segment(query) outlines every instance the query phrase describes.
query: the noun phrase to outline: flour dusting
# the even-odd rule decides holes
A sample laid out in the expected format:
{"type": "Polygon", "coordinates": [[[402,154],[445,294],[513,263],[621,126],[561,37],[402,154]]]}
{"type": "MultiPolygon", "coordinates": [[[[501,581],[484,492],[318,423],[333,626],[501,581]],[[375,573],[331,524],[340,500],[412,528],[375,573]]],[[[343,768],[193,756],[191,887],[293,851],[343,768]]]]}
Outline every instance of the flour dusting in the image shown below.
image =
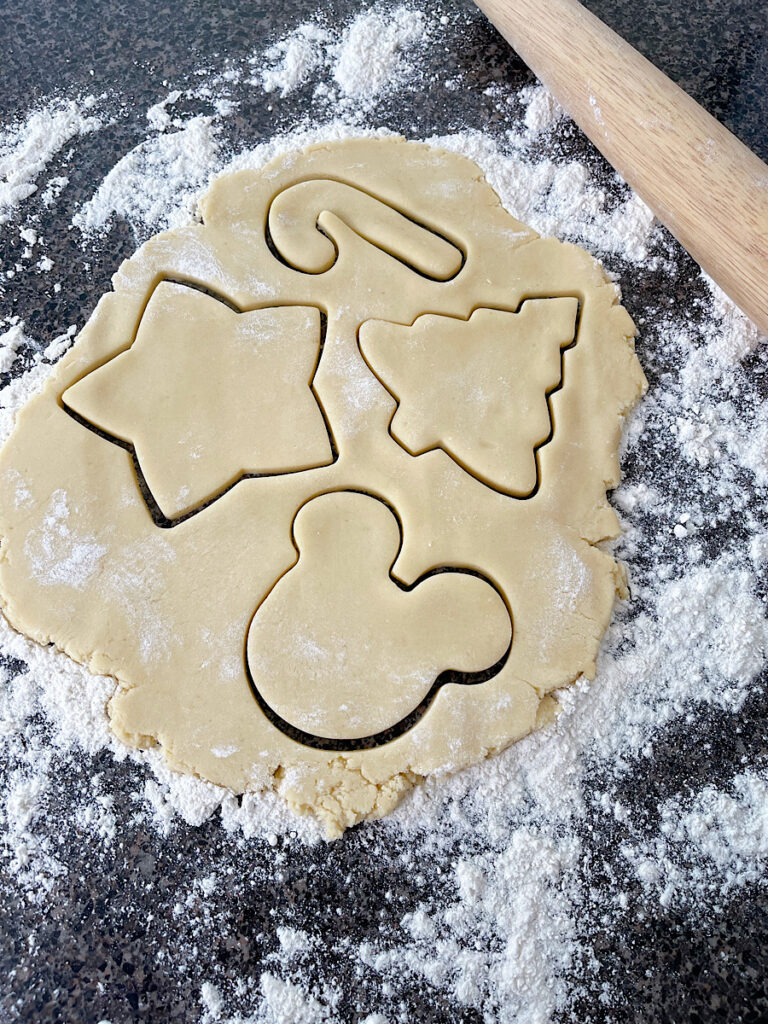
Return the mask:
{"type": "Polygon", "coordinates": [[[92,198],[76,213],[72,223],[86,236],[103,231],[117,216],[127,221],[138,235],[154,229],[171,227],[189,220],[192,202],[201,185],[205,183],[218,154],[216,132],[210,117],[198,116],[190,119],[179,129],[144,141],[117,163],[107,175],[92,198]]]}
{"type": "Polygon", "coordinates": [[[309,79],[312,73],[324,65],[327,59],[327,47],[333,38],[330,32],[315,24],[302,24],[291,35],[279,41],[267,50],[265,56],[273,64],[261,70],[261,83],[264,91],[268,93],[279,91],[281,97],[286,97],[309,79]]]}
{"type": "Polygon", "coordinates": [[[405,53],[418,43],[425,43],[425,16],[418,12],[402,7],[386,14],[369,13],[358,17],[346,30],[339,46],[333,77],[344,96],[356,98],[376,95],[385,87],[401,84],[412,66],[406,63],[405,53]]]}
{"type": "Polygon", "coordinates": [[[74,137],[95,131],[102,127],[103,121],[95,112],[97,100],[91,96],[81,99],[53,100],[36,110],[31,111],[26,120],[0,129],[0,225],[8,223],[17,208],[38,190],[37,180],[49,162],[74,137]]]}

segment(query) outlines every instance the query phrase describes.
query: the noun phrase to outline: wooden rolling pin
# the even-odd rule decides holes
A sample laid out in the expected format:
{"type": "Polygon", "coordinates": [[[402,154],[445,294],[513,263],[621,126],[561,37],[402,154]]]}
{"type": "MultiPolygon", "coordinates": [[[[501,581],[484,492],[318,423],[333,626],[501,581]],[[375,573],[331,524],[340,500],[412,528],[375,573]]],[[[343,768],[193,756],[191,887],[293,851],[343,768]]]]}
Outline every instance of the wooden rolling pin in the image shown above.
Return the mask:
{"type": "Polygon", "coordinates": [[[659,70],[575,0],[476,0],[479,6],[612,165],[703,268],[764,333],[768,334],[768,166],[659,70]]]}

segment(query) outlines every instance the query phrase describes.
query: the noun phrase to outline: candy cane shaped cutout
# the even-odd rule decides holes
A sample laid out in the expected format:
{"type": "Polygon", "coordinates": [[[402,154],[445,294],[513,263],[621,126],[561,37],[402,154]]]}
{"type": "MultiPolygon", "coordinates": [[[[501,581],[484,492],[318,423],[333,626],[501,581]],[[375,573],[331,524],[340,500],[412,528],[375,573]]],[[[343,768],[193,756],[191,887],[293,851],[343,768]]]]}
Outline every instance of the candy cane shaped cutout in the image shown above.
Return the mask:
{"type": "Polygon", "coordinates": [[[276,195],[270,205],[267,220],[267,237],[276,256],[293,268],[305,273],[319,274],[331,269],[339,255],[334,240],[334,225],[340,221],[361,237],[425,277],[437,281],[447,281],[455,278],[465,263],[465,253],[437,227],[424,223],[379,197],[373,195],[354,185],[333,179],[315,178],[288,187],[276,195]]]}

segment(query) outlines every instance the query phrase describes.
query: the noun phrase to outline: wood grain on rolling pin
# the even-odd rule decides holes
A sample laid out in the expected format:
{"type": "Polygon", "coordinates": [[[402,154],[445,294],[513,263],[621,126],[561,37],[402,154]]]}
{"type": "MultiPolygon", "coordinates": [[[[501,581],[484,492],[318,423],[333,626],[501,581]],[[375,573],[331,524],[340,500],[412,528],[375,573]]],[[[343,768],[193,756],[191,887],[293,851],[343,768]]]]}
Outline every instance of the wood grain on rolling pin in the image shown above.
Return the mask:
{"type": "Polygon", "coordinates": [[[476,0],[483,11],[621,175],[633,187],[694,258],[764,333],[768,333],[768,166],[696,102],[614,32],[574,0],[476,0]]]}

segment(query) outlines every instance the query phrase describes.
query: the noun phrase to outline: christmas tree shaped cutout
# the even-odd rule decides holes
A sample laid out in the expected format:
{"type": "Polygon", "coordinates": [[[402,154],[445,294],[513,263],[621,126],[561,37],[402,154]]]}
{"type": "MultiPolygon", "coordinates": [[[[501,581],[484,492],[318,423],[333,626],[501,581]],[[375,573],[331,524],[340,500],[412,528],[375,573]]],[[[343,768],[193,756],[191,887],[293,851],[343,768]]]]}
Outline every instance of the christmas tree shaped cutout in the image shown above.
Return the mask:
{"type": "Polygon", "coordinates": [[[562,384],[562,349],[571,344],[575,336],[579,301],[575,296],[526,300],[517,312],[488,308],[477,308],[468,319],[429,314],[418,317],[411,326],[369,320],[360,327],[359,341],[362,354],[375,374],[399,403],[389,428],[393,438],[413,456],[440,447],[471,474],[493,488],[516,497],[527,497],[535,491],[538,481],[537,450],[552,437],[553,425],[549,396],[562,384]]]}

